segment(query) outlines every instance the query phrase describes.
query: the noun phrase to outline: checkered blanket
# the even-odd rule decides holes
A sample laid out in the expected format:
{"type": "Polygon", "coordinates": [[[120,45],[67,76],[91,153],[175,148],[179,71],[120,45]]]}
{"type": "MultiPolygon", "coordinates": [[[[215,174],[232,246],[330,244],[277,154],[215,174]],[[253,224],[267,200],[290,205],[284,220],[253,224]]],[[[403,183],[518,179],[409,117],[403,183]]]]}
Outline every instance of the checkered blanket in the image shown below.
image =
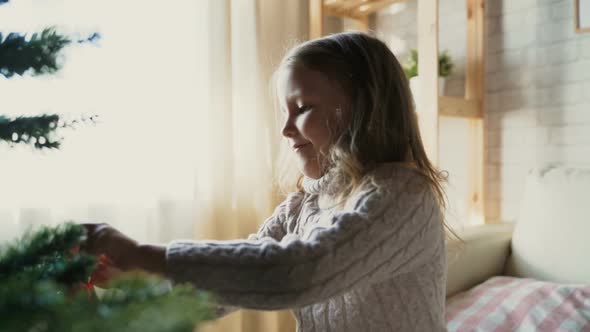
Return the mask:
{"type": "Polygon", "coordinates": [[[509,331],[590,331],[590,285],[570,285],[539,281],[531,279],[507,277],[494,277],[468,291],[455,295],[447,301],[447,325],[448,331],[494,331],[498,332],[509,331]]]}

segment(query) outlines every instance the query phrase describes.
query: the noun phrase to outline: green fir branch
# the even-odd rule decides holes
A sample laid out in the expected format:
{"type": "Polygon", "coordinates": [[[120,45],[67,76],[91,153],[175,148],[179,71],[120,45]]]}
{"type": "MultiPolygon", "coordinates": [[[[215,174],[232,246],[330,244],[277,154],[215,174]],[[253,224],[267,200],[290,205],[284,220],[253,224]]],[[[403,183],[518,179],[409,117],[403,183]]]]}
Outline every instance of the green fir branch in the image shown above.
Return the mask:
{"type": "Polygon", "coordinates": [[[28,268],[46,264],[48,259],[59,259],[68,254],[71,249],[82,241],[86,239],[85,231],[82,227],[73,223],[69,222],[60,225],[56,227],[42,226],[35,230],[29,227],[21,238],[8,245],[2,251],[0,258],[0,280],[6,277],[23,271],[28,268]]]}
{"type": "Polygon", "coordinates": [[[67,122],[60,121],[60,115],[44,115],[29,117],[18,117],[13,119],[0,115],[0,141],[9,142],[11,145],[20,143],[29,144],[38,149],[58,149],[62,143],[58,140],[53,140],[52,137],[57,130],[63,128],[69,128],[74,129],[76,124],[89,122],[96,123],[97,115],[93,115],[88,118],[75,119],[67,122]]]}
{"type": "MultiPolygon", "coordinates": [[[[30,69],[34,75],[50,74],[54,73],[61,68],[58,59],[60,53],[62,49],[73,42],[69,37],[59,34],[54,27],[49,27],[44,29],[39,33],[33,33],[29,39],[26,34],[10,32],[5,39],[0,31],[0,74],[8,78],[16,74],[22,75],[30,69]]],[[[96,32],[83,39],[75,40],[78,43],[96,43],[102,36],[96,32]]]]}
{"type": "Polygon", "coordinates": [[[46,148],[59,148],[61,142],[51,140],[50,134],[58,128],[59,115],[39,115],[41,116],[27,117],[18,117],[15,119],[11,119],[0,115],[0,141],[5,141],[13,143],[22,143],[29,144],[33,143],[34,147],[39,149],[46,148]]]}
{"type": "Polygon", "coordinates": [[[81,286],[80,281],[86,280],[95,266],[95,259],[83,254],[70,254],[70,249],[85,240],[85,231],[81,225],[68,223],[55,227],[42,226],[34,232],[30,227],[21,239],[0,249],[0,331],[22,331],[65,332],[86,331],[90,332],[113,331],[144,332],[192,332],[201,322],[213,319],[213,311],[212,302],[208,294],[197,290],[189,284],[180,284],[171,288],[169,282],[158,276],[139,271],[124,274],[108,283],[104,292],[100,298],[87,294],[81,286]]]}
{"type": "Polygon", "coordinates": [[[0,32],[0,74],[8,78],[16,74],[23,75],[27,70],[31,69],[34,75],[49,74],[53,73],[60,69],[58,62],[58,54],[65,46],[71,43],[70,39],[57,33],[54,27],[44,28],[41,33],[34,33],[28,40],[26,34],[22,35],[14,32],[8,34],[5,39],[0,32]]]}

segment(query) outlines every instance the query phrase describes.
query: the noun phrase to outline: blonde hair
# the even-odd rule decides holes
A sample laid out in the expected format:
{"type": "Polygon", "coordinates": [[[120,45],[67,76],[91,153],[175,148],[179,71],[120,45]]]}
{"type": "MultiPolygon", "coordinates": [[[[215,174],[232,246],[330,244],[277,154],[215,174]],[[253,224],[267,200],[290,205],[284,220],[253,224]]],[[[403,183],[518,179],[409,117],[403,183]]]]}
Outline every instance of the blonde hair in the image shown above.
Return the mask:
{"type": "MultiPolygon", "coordinates": [[[[398,162],[412,164],[422,173],[435,194],[442,209],[446,208],[443,184],[446,180],[446,173],[438,170],[429,160],[425,151],[420,134],[417,117],[408,81],[400,64],[394,55],[382,41],[365,33],[355,32],[348,32],[331,35],[303,43],[290,50],[285,56],[275,74],[282,69],[297,66],[320,72],[341,86],[350,98],[348,125],[334,142],[326,159],[331,166],[329,171],[338,178],[340,185],[344,185],[338,193],[337,201],[344,202],[366,179],[365,175],[379,164],[386,162],[398,162]]],[[[283,173],[280,179],[285,189],[285,180],[294,181],[283,173]]],[[[297,187],[300,191],[302,175],[298,177],[297,187]]]]}

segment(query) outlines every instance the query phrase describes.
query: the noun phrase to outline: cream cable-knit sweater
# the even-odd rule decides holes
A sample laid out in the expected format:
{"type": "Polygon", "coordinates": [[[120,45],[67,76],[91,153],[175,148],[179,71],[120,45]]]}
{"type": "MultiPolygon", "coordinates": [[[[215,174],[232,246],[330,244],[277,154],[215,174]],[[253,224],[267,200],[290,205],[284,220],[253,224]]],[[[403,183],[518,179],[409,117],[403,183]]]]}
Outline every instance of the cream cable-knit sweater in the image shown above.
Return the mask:
{"type": "Polygon", "coordinates": [[[222,316],[239,307],[266,310],[291,309],[297,321],[297,331],[445,331],[444,313],[446,276],[444,234],[441,211],[432,191],[418,171],[396,163],[381,164],[373,173],[380,190],[372,185],[365,188],[349,200],[344,209],[321,210],[318,206],[318,193],[327,182],[326,176],[318,180],[305,179],[304,185],[305,192],[292,193],[263,224],[257,234],[251,234],[247,240],[213,241],[197,241],[179,240],[171,242],[166,249],[167,275],[173,282],[190,282],[198,288],[212,292],[221,306],[217,315],[222,316]]]}

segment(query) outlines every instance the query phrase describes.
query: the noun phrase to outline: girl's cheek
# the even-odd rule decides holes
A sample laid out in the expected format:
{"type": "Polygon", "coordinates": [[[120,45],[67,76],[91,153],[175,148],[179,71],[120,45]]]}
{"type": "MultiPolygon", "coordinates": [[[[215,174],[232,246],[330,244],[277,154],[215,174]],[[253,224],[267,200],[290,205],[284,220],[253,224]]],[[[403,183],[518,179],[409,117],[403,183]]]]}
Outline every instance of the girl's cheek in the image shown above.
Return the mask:
{"type": "Polygon", "coordinates": [[[305,132],[308,130],[309,124],[307,114],[303,114],[299,116],[296,121],[295,124],[300,133],[305,136],[305,132]]]}

